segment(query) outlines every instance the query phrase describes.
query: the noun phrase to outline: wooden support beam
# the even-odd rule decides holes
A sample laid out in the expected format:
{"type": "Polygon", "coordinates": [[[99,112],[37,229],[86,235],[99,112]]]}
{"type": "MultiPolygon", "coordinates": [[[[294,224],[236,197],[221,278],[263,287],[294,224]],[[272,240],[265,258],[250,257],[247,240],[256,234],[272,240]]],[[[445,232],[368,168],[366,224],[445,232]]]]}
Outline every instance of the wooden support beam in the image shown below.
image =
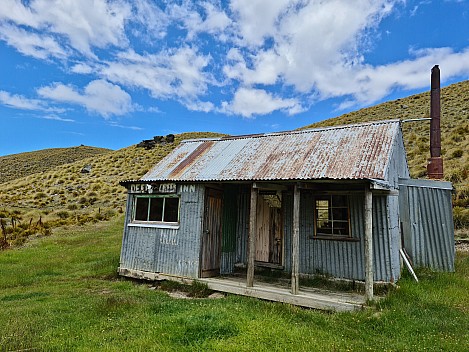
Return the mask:
{"type": "Polygon", "coordinates": [[[365,255],[365,296],[368,301],[373,301],[373,283],[374,279],[373,262],[373,249],[372,226],[372,215],[373,211],[372,202],[372,193],[368,186],[365,189],[365,255]]]}
{"type": "Polygon", "coordinates": [[[300,209],[300,191],[298,185],[296,184],[294,189],[293,212],[293,225],[292,248],[292,262],[291,293],[297,295],[299,291],[299,223],[300,215],[299,217],[300,209]]]}
{"type": "Polygon", "coordinates": [[[251,187],[250,208],[249,227],[247,255],[247,278],[246,287],[253,287],[254,279],[255,254],[256,240],[257,216],[257,207],[258,193],[258,189],[253,186],[251,187]]]}

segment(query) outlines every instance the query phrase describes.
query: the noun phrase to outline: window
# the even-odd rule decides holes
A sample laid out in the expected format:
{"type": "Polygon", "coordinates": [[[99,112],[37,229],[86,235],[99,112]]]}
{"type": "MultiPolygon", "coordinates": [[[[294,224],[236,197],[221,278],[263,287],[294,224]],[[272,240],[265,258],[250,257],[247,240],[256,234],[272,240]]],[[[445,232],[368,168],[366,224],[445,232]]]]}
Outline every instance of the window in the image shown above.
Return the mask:
{"type": "Polygon", "coordinates": [[[177,223],[179,220],[179,198],[174,196],[137,196],[136,198],[134,216],[134,221],[156,222],[171,223],[177,223]]]}
{"type": "Polygon", "coordinates": [[[342,239],[351,237],[350,228],[350,222],[348,201],[348,197],[343,195],[325,195],[321,196],[315,197],[314,206],[315,237],[318,238],[322,237],[342,239]]]}

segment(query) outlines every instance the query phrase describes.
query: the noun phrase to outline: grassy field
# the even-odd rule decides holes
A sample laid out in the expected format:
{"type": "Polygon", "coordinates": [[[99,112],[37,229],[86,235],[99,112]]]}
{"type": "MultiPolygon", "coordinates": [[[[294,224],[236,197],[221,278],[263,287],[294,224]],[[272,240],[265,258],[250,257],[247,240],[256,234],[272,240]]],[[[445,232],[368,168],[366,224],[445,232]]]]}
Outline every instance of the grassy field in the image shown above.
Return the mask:
{"type": "Polygon", "coordinates": [[[62,165],[72,163],[77,161],[111,152],[111,150],[102,148],[83,146],[79,146],[66,148],[54,148],[4,156],[0,156],[0,184],[33,174],[38,173],[43,173],[62,165]]]}
{"type": "Polygon", "coordinates": [[[151,284],[118,278],[116,274],[119,258],[123,220],[121,215],[111,221],[75,228],[62,229],[50,236],[29,241],[25,247],[0,251],[0,351],[263,351],[469,351],[469,252],[457,252],[456,273],[419,272],[420,284],[405,276],[399,282],[399,288],[393,291],[375,307],[354,313],[333,314],[230,295],[220,299],[173,299],[163,291],[151,289],[151,284]]]}
{"type": "MultiPolygon", "coordinates": [[[[160,145],[150,150],[133,146],[114,151],[82,146],[78,147],[46,150],[0,157],[0,248],[22,245],[31,234],[40,233],[46,234],[52,229],[75,224],[82,224],[106,221],[122,213],[125,207],[126,191],[118,182],[128,179],[138,179],[173,149],[183,139],[215,137],[221,134],[206,132],[193,132],[176,135],[174,143],[160,145]],[[86,164],[92,168],[88,174],[80,172],[86,164]]],[[[441,90],[442,122],[442,152],[445,168],[445,179],[453,183],[453,211],[456,238],[469,238],[469,80],[445,87],[441,90]]],[[[385,119],[399,119],[403,120],[429,117],[429,91],[356,111],[310,125],[305,128],[339,125],[385,119]]],[[[413,177],[426,178],[426,165],[429,154],[429,121],[403,122],[403,132],[410,171],[413,177]]]]}

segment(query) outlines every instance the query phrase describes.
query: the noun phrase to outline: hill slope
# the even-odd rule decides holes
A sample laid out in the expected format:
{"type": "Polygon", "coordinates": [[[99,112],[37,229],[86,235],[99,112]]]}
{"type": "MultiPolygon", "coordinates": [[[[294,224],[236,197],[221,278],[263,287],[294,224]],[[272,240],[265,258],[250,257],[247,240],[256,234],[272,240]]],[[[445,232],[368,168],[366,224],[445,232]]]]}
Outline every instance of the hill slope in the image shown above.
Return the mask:
{"type": "MultiPolygon", "coordinates": [[[[3,222],[4,232],[10,243],[21,244],[27,236],[36,233],[48,234],[52,227],[106,220],[125,209],[126,189],[118,184],[122,180],[140,178],[156,163],[171,151],[182,140],[186,139],[212,137],[222,135],[214,133],[194,133],[177,134],[174,143],[158,145],[153,149],[149,150],[133,146],[80,160],[75,162],[58,166],[50,170],[15,179],[6,183],[0,184],[0,218],[3,222]],[[92,170],[88,173],[81,173],[82,168],[86,165],[90,165],[92,170]]],[[[0,232],[0,248],[2,237],[0,232]]]]}
{"type": "Polygon", "coordinates": [[[78,146],[69,148],[55,148],[4,156],[0,156],[0,183],[8,182],[18,178],[41,172],[45,172],[53,169],[58,166],[70,163],[90,157],[107,153],[112,151],[108,149],[85,146],[78,146]]]}
{"type": "MultiPolygon", "coordinates": [[[[182,140],[187,139],[221,136],[215,133],[193,133],[177,134],[174,144],[159,145],[150,150],[134,146],[94,156],[51,168],[44,167],[39,173],[33,173],[28,176],[13,179],[0,185],[0,219],[4,228],[2,232],[10,243],[21,243],[29,234],[50,232],[49,228],[109,219],[124,210],[126,194],[125,189],[118,184],[121,180],[136,179],[144,175],[151,167],[165,156],[182,140]],[[91,172],[82,174],[80,170],[86,165],[91,165],[91,172]]],[[[455,225],[459,228],[464,228],[464,235],[467,236],[469,223],[469,80],[442,89],[442,153],[445,160],[445,178],[455,185],[454,203],[455,225]]],[[[357,111],[304,127],[306,128],[363,122],[367,121],[399,118],[404,120],[429,116],[429,93],[423,93],[357,111]]],[[[412,177],[426,177],[426,161],[429,156],[429,121],[418,121],[403,123],[403,129],[408,159],[412,177]]],[[[48,157],[49,161],[54,150],[43,151],[48,157]]],[[[26,155],[17,155],[18,160],[27,159],[28,152],[26,155]]],[[[19,170],[25,174],[27,170],[19,170]]]]}
{"type": "MultiPolygon", "coordinates": [[[[469,226],[469,81],[463,81],[441,89],[441,125],[442,155],[444,159],[444,178],[453,183],[455,190],[454,198],[456,225],[463,225],[458,223],[458,216],[462,216],[466,227],[469,226]]],[[[421,118],[428,118],[430,113],[430,92],[423,93],[369,107],[304,127],[303,129],[389,119],[399,119],[403,120],[421,118]]],[[[423,178],[427,176],[426,170],[427,160],[430,156],[429,147],[429,141],[430,121],[425,121],[403,122],[403,134],[411,176],[415,178],[423,178]]]]}

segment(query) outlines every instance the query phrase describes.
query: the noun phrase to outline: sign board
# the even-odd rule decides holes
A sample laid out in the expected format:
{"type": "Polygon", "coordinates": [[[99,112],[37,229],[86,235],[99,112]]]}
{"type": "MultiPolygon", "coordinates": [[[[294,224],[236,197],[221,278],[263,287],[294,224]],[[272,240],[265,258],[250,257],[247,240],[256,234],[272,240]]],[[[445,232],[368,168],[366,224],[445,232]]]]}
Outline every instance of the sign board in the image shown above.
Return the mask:
{"type": "Polygon", "coordinates": [[[134,183],[136,184],[131,184],[130,187],[129,192],[131,193],[150,194],[166,194],[175,193],[177,192],[177,188],[175,183],[148,184],[146,183],[134,183]]]}

